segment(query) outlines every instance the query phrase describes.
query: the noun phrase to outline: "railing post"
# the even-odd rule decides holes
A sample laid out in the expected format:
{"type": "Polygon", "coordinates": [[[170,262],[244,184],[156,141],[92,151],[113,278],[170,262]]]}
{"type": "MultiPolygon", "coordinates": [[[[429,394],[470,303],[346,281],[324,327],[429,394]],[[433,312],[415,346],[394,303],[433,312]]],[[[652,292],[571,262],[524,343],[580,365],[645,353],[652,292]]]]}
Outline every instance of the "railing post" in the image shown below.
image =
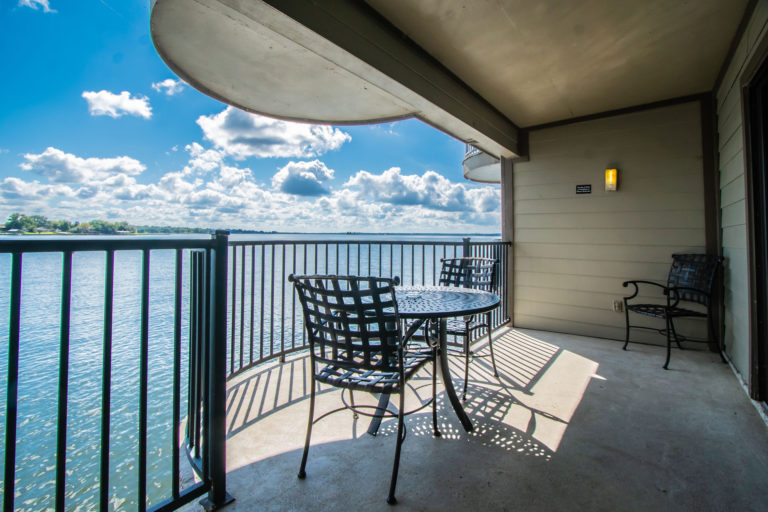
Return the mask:
{"type": "Polygon", "coordinates": [[[207,497],[199,503],[207,510],[216,510],[235,500],[226,491],[226,351],[227,279],[228,231],[218,230],[215,233],[215,244],[212,254],[212,276],[209,333],[209,377],[208,381],[210,402],[209,407],[208,443],[205,447],[209,461],[211,488],[207,497]]]}
{"type": "Polygon", "coordinates": [[[463,239],[462,237],[463,249],[463,256],[465,257],[469,257],[471,256],[471,252],[470,237],[464,237],[463,239]]]}

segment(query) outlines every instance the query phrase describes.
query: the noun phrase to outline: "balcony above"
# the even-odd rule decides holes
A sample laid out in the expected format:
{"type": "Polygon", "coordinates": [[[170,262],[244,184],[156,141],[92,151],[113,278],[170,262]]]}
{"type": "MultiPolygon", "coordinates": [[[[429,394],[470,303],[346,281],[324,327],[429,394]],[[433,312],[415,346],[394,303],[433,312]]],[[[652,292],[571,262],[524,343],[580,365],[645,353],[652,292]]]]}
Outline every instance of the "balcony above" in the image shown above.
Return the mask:
{"type": "Polygon", "coordinates": [[[463,169],[463,174],[466,179],[478,182],[491,183],[500,183],[501,179],[500,171],[501,173],[500,161],[496,158],[468,144],[467,143],[465,155],[462,163],[463,169]]]}

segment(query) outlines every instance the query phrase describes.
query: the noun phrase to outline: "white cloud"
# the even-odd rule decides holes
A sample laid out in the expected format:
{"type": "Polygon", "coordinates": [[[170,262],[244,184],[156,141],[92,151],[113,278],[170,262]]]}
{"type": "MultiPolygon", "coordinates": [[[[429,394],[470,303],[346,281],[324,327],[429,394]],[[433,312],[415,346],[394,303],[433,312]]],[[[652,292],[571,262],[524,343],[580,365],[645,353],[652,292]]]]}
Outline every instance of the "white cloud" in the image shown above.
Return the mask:
{"type": "Polygon", "coordinates": [[[232,107],[228,107],[216,115],[198,117],[197,123],[201,127],[206,138],[227,154],[239,159],[250,157],[312,158],[338,148],[351,139],[348,134],[330,126],[313,125],[287,122],[247,113],[232,107]]]}
{"type": "Polygon", "coordinates": [[[172,96],[180,92],[184,89],[184,82],[180,80],[176,80],[169,78],[159,82],[155,82],[151,84],[153,89],[157,91],[165,94],[169,96],[172,96]]]}
{"type": "Polygon", "coordinates": [[[334,170],[328,169],[324,163],[318,160],[311,161],[290,162],[280,169],[272,178],[272,184],[275,189],[288,194],[292,194],[302,196],[316,196],[328,194],[329,190],[323,186],[323,182],[333,179],[334,175],[334,170]]]}
{"type": "Polygon", "coordinates": [[[49,0],[19,0],[18,6],[29,7],[36,10],[40,7],[42,7],[43,12],[52,13],[56,13],[57,11],[50,8],[49,0]]]}
{"type": "Polygon", "coordinates": [[[95,180],[103,180],[119,174],[132,175],[137,175],[144,171],[145,167],[141,162],[126,156],[111,158],[81,158],[49,146],[42,154],[24,154],[25,162],[20,164],[21,168],[27,171],[34,171],[48,178],[53,183],[85,183],[95,180]]]}
{"type": "Polygon", "coordinates": [[[197,142],[184,147],[189,156],[187,165],[148,182],[144,164],[127,156],[108,158],[84,158],[50,147],[40,154],[25,154],[20,168],[40,175],[28,181],[20,177],[0,178],[0,204],[8,211],[35,211],[53,218],[64,218],[81,221],[96,218],[126,220],[135,224],[161,224],[291,231],[449,232],[491,232],[499,229],[500,193],[498,187],[455,183],[433,171],[410,175],[395,167],[378,173],[360,170],[341,186],[327,187],[337,173],[319,160],[289,162],[277,171],[269,184],[259,184],[257,174],[249,168],[229,164],[223,150],[207,148],[197,142]]]}
{"type": "Polygon", "coordinates": [[[222,163],[224,156],[223,152],[212,149],[206,149],[197,142],[194,142],[185,146],[185,150],[189,153],[191,157],[185,169],[186,174],[195,171],[203,171],[208,172],[218,167],[222,163]]]}
{"type": "Polygon", "coordinates": [[[73,195],[68,191],[68,187],[64,187],[42,184],[36,180],[29,182],[13,177],[8,177],[3,180],[0,195],[7,200],[30,200],[43,199],[57,194],[62,195],[73,195]]]}
{"type": "Polygon", "coordinates": [[[432,209],[453,212],[471,211],[476,213],[499,211],[501,198],[499,189],[491,186],[470,187],[461,183],[454,183],[434,171],[428,171],[421,175],[403,175],[400,169],[395,167],[377,175],[362,170],[350,178],[343,186],[356,192],[359,197],[388,204],[403,206],[422,206],[432,209]]]}
{"type": "Polygon", "coordinates": [[[90,114],[94,116],[105,115],[116,118],[126,115],[132,115],[148,119],[152,117],[152,111],[148,98],[144,96],[132,97],[128,91],[122,91],[119,95],[105,90],[97,91],[84,91],[81,96],[87,101],[90,114]]]}

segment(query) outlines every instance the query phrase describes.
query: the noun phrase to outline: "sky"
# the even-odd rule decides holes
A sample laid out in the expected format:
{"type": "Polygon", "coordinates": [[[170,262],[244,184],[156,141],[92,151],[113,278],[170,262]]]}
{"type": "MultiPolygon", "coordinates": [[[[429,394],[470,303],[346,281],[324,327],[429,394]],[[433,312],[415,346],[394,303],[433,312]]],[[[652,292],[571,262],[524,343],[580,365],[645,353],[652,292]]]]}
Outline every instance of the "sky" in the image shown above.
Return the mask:
{"type": "Polygon", "coordinates": [[[329,126],[292,123],[246,113],[204,95],[176,77],[157,54],[149,34],[150,0],[0,0],[0,223],[14,212],[84,222],[95,218],[141,225],[164,225],[297,232],[498,233],[500,229],[500,191],[498,185],[475,184],[462,178],[463,143],[416,119],[376,125],[329,126]]]}

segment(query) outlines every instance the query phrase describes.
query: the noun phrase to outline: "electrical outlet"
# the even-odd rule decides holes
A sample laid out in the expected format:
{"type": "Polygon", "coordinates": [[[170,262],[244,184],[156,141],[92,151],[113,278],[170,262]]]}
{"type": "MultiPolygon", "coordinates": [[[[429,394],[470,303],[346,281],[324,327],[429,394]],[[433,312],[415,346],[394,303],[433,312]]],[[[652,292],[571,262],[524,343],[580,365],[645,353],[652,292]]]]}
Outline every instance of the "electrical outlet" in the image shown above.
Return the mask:
{"type": "Polygon", "coordinates": [[[613,300],[612,305],[612,311],[619,313],[623,312],[623,300],[613,300]]]}

